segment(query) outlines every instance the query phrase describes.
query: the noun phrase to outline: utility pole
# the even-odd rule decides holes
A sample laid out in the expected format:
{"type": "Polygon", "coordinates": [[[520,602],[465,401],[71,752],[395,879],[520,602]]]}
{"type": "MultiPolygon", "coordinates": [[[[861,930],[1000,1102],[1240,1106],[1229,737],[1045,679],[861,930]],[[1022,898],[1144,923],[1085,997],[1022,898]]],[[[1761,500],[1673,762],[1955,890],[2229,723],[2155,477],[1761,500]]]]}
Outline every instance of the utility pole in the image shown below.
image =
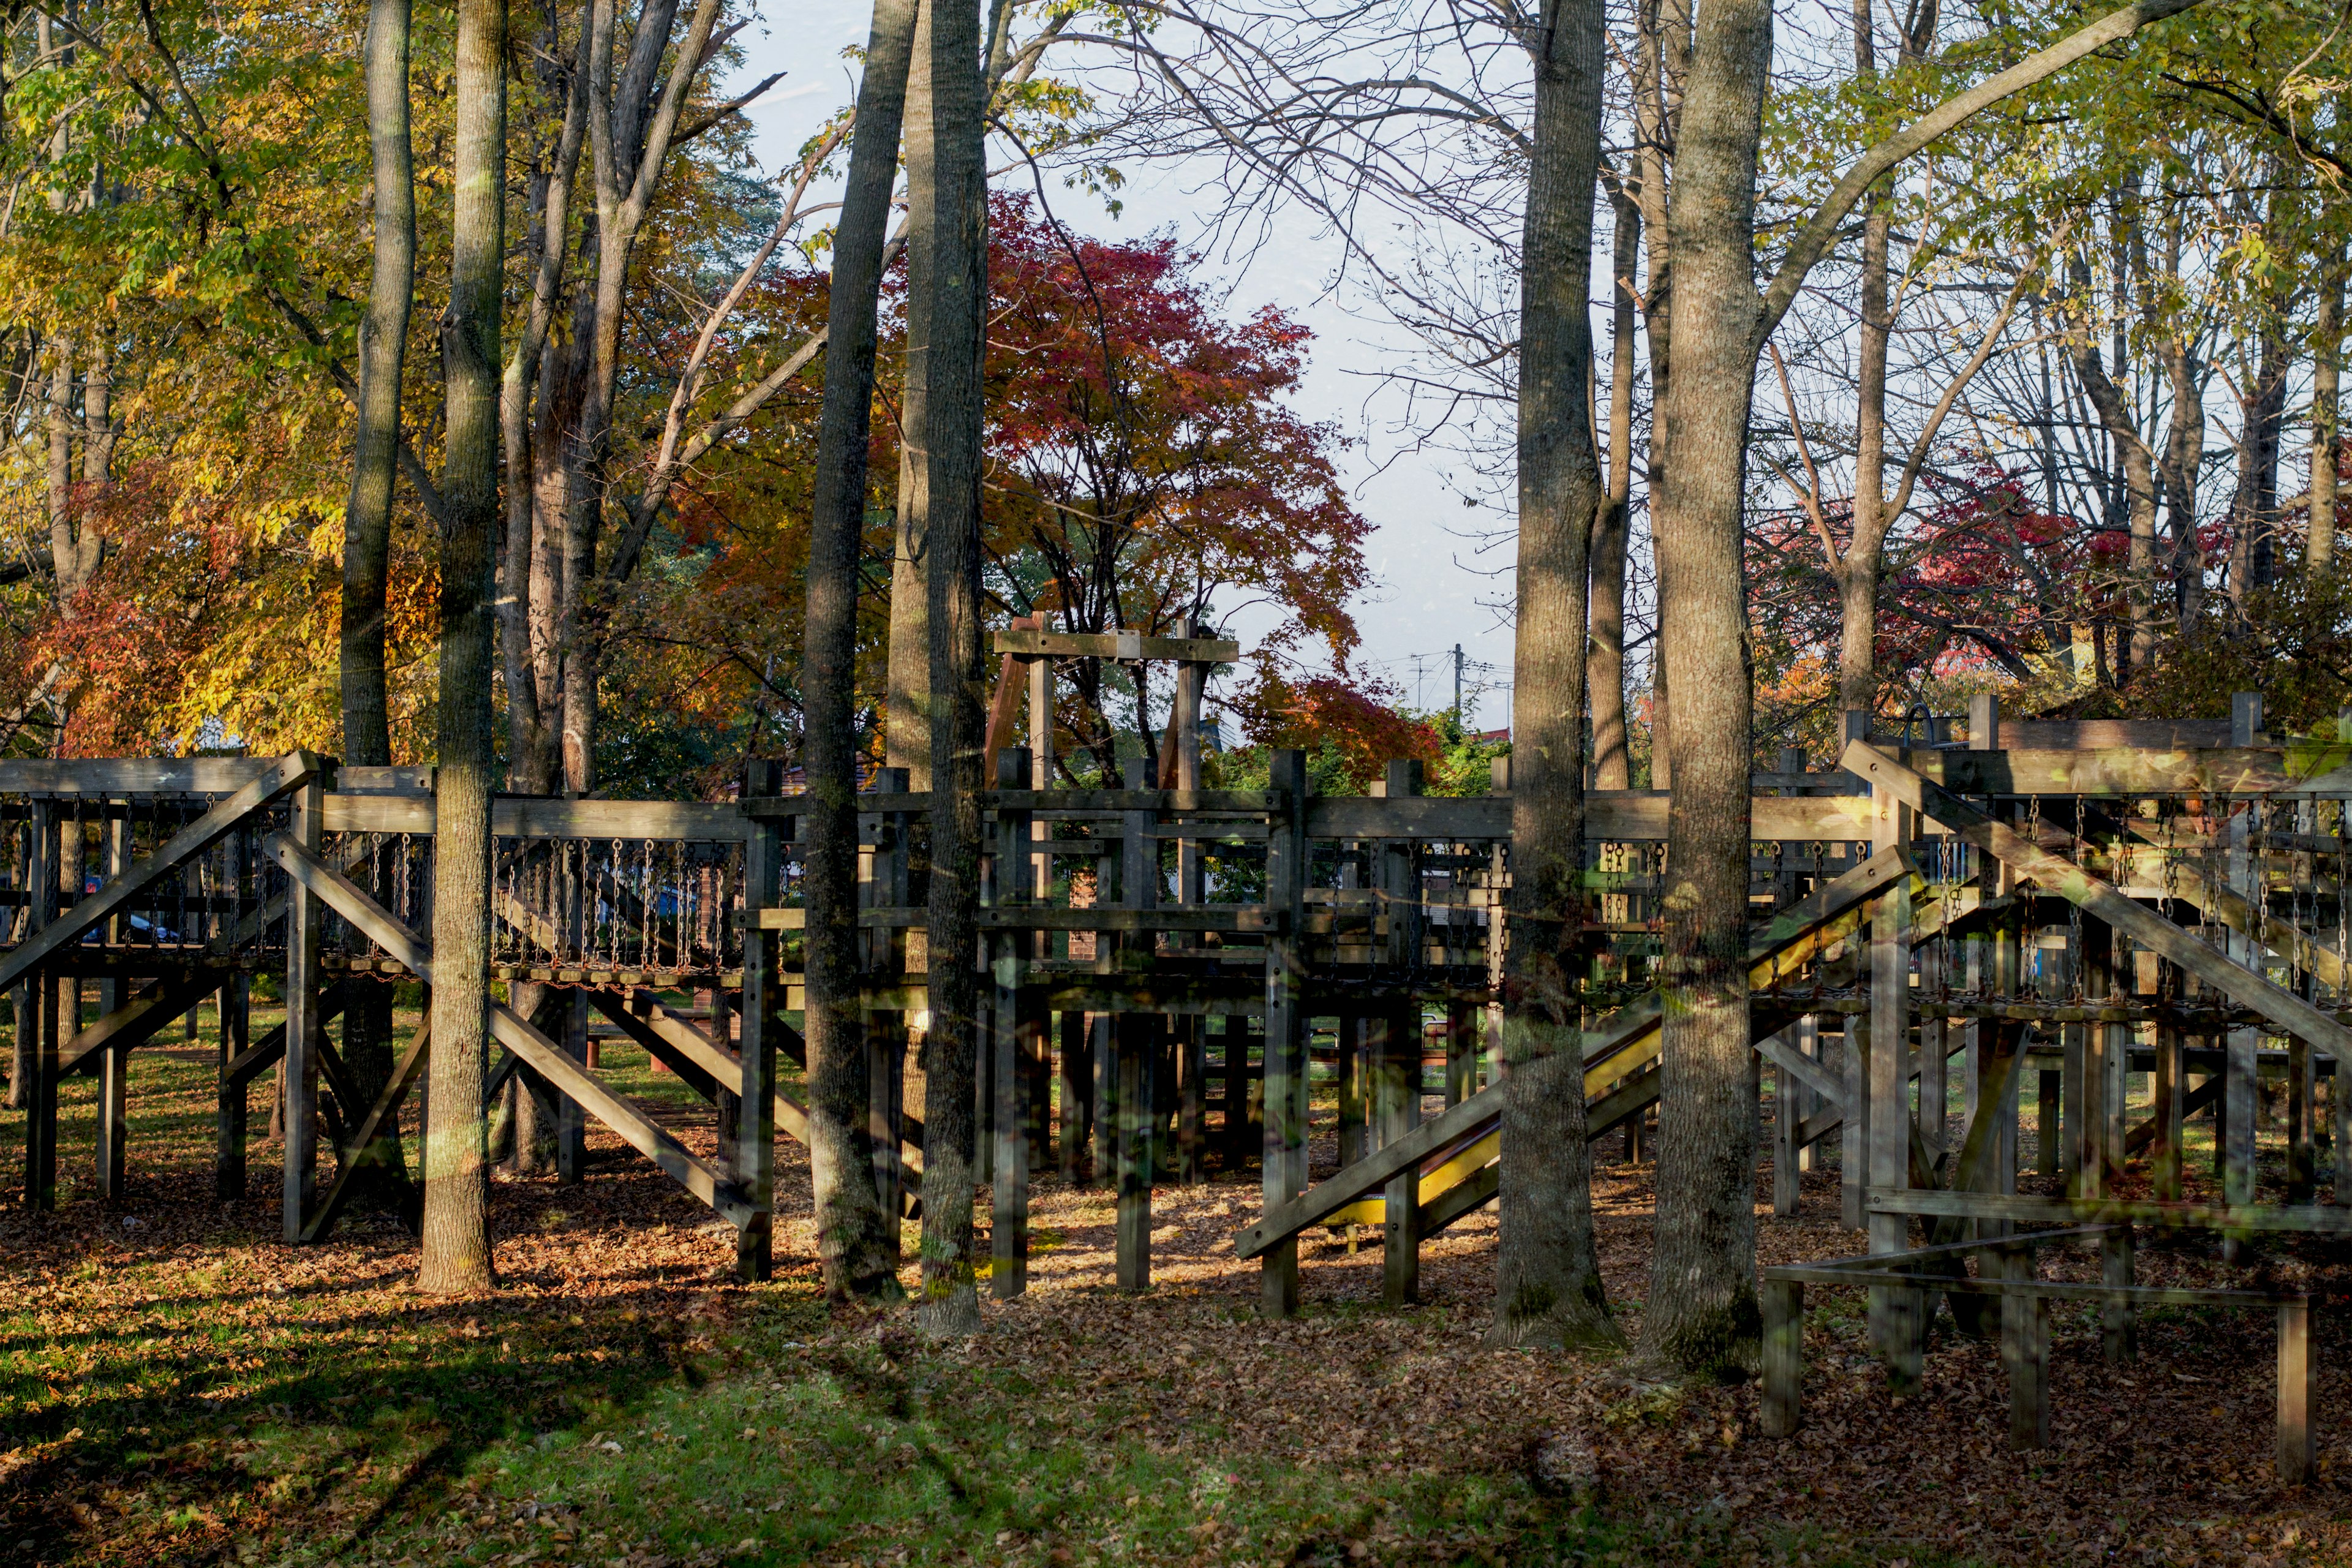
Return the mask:
{"type": "Polygon", "coordinates": [[[1462,646],[1457,642],[1453,651],[1454,673],[1454,711],[1458,724],[1463,721],[1463,689],[1465,660],[1462,646]]]}

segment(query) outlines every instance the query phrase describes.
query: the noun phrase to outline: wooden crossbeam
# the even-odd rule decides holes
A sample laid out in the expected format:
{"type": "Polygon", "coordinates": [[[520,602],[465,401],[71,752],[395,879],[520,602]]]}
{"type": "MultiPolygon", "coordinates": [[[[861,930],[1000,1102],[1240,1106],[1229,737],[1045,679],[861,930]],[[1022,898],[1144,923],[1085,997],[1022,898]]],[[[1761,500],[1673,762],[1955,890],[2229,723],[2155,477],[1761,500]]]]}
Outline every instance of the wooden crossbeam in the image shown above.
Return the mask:
{"type": "MultiPolygon", "coordinates": [[[[243,1085],[258,1074],[272,1068],[284,1057],[285,1033],[283,1023],[273,1026],[246,1050],[223,1065],[223,1079],[232,1087],[243,1085]]],[[[348,983],[337,983],[320,994],[317,1016],[321,1026],[335,1019],[349,1000],[348,983]]]]}
{"type": "Polygon", "coordinates": [[[1848,743],[1843,765],[1943,825],[1959,837],[2166,958],[2288,1034],[2340,1060],[2352,1059],[2352,1034],[2312,1004],[2241,965],[2073,863],[2027,842],[2021,836],[1895,761],[1857,742],[1848,743]]]}
{"type": "MultiPolygon", "coordinates": [[[[687,1149],[675,1136],[607,1086],[506,1005],[491,1003],[488,1015],[492,1033],[517,1058],[604,1123],[703,1203],[740,1226],[754,1215],[730,1180],[687,1149]]],[[[432,984],[430,950],[425,942],[358,887],[283,834],[270,834],[262,847],[290,874],[426,984],[432,984]]]]}
{"type": "Polygon", "coordinates": [[[310,753],[298,751],[275,761],[250,782],[167,840],[163,846],[9,952],[0,962],[0,993],[11,988],[27,973],[106,921],[121,913],[137,897],[194,856],[199,855],[239,826],[247,817],[310,782],[331,764],[310,753]]]}
{"type": "Polygon", "coordinates": [[[2183,1202],[2066,1198],[1951,1191],[1926,1192],[1873,1188],[1867,1203],[1873,1212],[1966,1219],[1999,1219],[2038,1224],[2124,1224],[2236,1231],[2352,1235],[2352,1207],[2330,1205],[2211,1205],[2183,1202]]]}
{"type": "Polygon", "coordinates": [[[305,1222],[299,1240],[306,1245],[326,1240],[353,1189],[359,1173],[372,1159],[372,1152],[425,1066],[429,1051],[430,1011],[412,1038],[382,1094],[367,1110],[346,1145],[341,1150],[337,1173],[314,1213],[305,1222]]]}

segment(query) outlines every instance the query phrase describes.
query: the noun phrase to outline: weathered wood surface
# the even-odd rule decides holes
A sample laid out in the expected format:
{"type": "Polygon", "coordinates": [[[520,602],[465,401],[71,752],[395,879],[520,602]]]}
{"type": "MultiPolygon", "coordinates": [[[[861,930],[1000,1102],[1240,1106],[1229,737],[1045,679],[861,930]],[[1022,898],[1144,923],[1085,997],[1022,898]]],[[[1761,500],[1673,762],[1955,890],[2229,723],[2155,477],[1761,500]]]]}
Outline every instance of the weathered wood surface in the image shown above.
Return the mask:
{"type": "Polygon", "coordinates": [[[2243,1005],[2253,1009],[2278,1028],[2340,1059],[2352,1059],[2352,1032],[2305,999],[2232,961],[2164,918],[2058,856],[2048,853],[1899,763],[1854,742],[1843,759],[1848,769],[1881,786],[2048,891],[2058,894],[2243,1005]]]}
{"type": "Polygon", "coordinates": [[[2259,794],[2307,791],[2324,794],[2352,792],[2352,778],[2332,784],[2330,772],[2347,762],[2347,747],[2289,752],[2275,748],[2227,748],[2160,750],[2016,750],[2002,752],[1878,751],[1955,794],[1976,795],[2085,795],[2123,796],[2191,794],[2259,794]]]}
{"type": "Polygon", "coordinates": [[[2111,1199],[2077,1199],[1986,1193],[1872,1188],[1867,1198],[1873,1212],[1937,1217],[1991,1219],[2040,1224],[2129,1224],[2183,1228],[2338,1235],[2352,1235],[2352,1208],[2330,1205],[2228,1205],[2111,1199]]]}
{"type": "Polygon", "coordinates": [[[130,909],[139,895],[235,830],[249,815],[316,779],[325,764],[310,753],[297,752],[269,762],[253,778],[135,865],[9,951],[0,962],[0,991],[6,991],[36,966],[109,919],[130,909]]]}
{"type": "Polygon", "coordinates": [[[1148,637],[1133,630],[1099,634],[1057,633],[1031,628],[1016,628],[992,633],[992,650],[1001,656],[1071,658],[1090,657],[1124,660],[1164,660],[1231,664],[1240,660],[1240,643],[1223,639],[1148,637]]]}
{"type": "MultiPolygon", "coordinates": [[[[574,837],[731,842],[742,840],[750,828],[743,812],[731,804],[543,799],[498,796],[492,803],[492,832],[500,837],[552,838],[574,837]]],[[[434,831],[434,801],[432,795],[339,793],[327,795],[322,824],[327,832],[377,832],[428,836],[434,831]]]]}

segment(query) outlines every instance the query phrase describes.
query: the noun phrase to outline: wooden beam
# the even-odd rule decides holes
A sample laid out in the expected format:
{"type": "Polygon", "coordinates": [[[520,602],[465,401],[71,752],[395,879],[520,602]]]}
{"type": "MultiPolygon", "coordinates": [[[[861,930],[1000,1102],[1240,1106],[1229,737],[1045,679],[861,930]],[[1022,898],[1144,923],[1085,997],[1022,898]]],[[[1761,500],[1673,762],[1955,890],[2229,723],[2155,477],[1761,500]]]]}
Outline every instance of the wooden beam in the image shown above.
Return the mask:
{"type": "Polygon", "coordinates": [[[1940,1217],[1990,1219],[2042,1224],[2126,1224],[2225,1231],[2352,1235],[2352,1210],[2336,1205],[2224,1205],[2108,1199],[2075,1199],[1984,1193],[1872,1189],[1867,1200],[1873,1212],[1940,1217]]]}
{"type": "Polygon", "coordinates": [[[176,834],[155,851],[10,951],[0,962],[0,993],[11,988],[30,971],[106,921],[125,910],[141,893],[236,829],[248,816],[307,784],[331,764],[308,752],[296,752],[271,763],[250,782],[176,834]]]}
{"type": "Polygon", "coordinates": [[[1843,765],[1946,826],[1963,839],[2159,954],[2263,1017],[2283,1033],[2295,1036],[2340,1060],[2352,1059],[2352,1034],[2312,1004],[2234,963],[2165,919],[2063,858],[2040,848],[1899,763],[1857,742],[1848,745],[1843,765]]]}
{"type": "Polygon", "coordinates": [[[996,653],[1009,657],[1100,658],[1119,660],[1171,660],[1232,664],[1240,660],[1240,643],[1224,639],[1147,637],[1133,631],[1097,634],[1055,633],[1016,623],[1013,628],[994,633],[992,641],[996,653]]]}
{"type": "Polygon", "coordinates": [[[2019,750],[1987,752],[1872,751],[1892,758],[1926,779],[1957,794],[2008,795],[2154,795],[2181,794],[2262,794],[2307,790],[2328,794],[2352,787],[2352,781],[2331,782],[2328,770],[2346,761],[2346,748],[2336,747],[2292,753],[2274,748],[2147,750],[2019,750]]]}
{"type": "Polygon", "coordinates": [[[110,1048],[126,1049],[144,1042],[161,1028],[185,1013],[190,1006],[221,984],[221,976],[208,971],[193,975],[177,975],[160,980],[132,999],[76,1034],[62,1048],[55,1076],[60,1080],[94,1067],[101,1054],[110,1048]]]}

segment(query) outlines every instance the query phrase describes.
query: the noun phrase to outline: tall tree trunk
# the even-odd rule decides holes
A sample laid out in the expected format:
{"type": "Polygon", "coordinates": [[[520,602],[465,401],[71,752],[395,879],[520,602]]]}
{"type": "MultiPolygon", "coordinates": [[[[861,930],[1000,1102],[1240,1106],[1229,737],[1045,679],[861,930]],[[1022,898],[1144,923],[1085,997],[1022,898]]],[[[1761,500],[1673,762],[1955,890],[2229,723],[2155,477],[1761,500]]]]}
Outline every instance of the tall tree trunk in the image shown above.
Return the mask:
{"type": "Polygon", "coordinates": [[[446,391],[445,521],[440,547],[440,676],[435,842],[428,1152],[420,1290],[440,1295],[481,1290],[494,1284],[487,1212],[488,1193],[484,1094],[487,1062],[489,900],[492,849],[489,810],[495,759],[491,703],[494,645],[494,558],[499,524],[499,356],[505,199],[505,0],[458,0],[454,90],[451,290],[441,329],[446,391]]]}
{"type": "Polygon", "coordinates": [[[983,780],[986,703],[981,617],[982,352],[986,297],[984,120],[979,10],[973,0],[933,0],[929,19],[934,185],[924,430],[929,473],[924,529],[930,641],[932,864],[928,907],[929,1024],[922,1049],[926,1120],[921,1323],[934,1338],[976,1331],[981,1324],[973,1261],[974,1079],[980,1025],[978,973],[979,794],[983,780]]]}
{"type": "Polygon", "coordinates": [[[1535,115],[1523,241],[1517,447],[1519,518],[1513,716],[1511,940],[1506,967],[1499,1254],[1491,1343],[1563,1345],[1620,1341],[1607,1308],[1592,1228],[1581,1045],[1586,913],[1583,754],[1589,556],[1595,514],[1607,504],[1592,442],[1589,282],[1600,127],[1602,17],[1599,0],[1546,0],[1539,21],[1524,37],[1534,62],[1535,115]]]}
{"type": "MultiPolygon", "coordinates": [[[[1664,458],[1658,412],[1664,405],[1671,374],[1674,285],[1670,180],[1691,58],[1694,0],[1644,0],[1640,8],[1635,89],[1636,162],[1645,258],[1643,311],[1651,379],[1653,418],[1645,467],[1646,482],[1654,503],[1664,458]]],[[[1666,739],[1670,727],[1670,684],[1664,650],[1667,638],[1665,605],[1656,605],[1651,659],[1651,789],[1663,790],[1672,785],[1672,761],[1666,739]]],[[[1650,536],[1654,584],[1659,581],[1658,539],[1654,510],[1650,536]]]]}
{"type": "Polygon", "coordinates": [[[2253,383],[2242,405],[2242,433],[2238,444],[2239,479],[2232,501],[2233,538],[2230,595],[2242,608],[2247,595],[2270,587],[2276,578],[2277,467],[2284,429],[2285,395],[2291,351],[2275,311],[2265,318],[2260,339],[2260,356],[2253,383]]]}
{"type": "Polygon", "coordinates": [[[1590,673],[1595,787],[1610,791],[1631,787],[1625,697],[1624,599],[1629,537],[1636,321],[1635,271],[1640,257],[1642,221],[1639,205],[1622,186],[1613,193],[1612,363],[1606,496],[1595,521],[1592,539],[1590,673]]]}
{"type": "Polygon", "coordinates": [[[1754,1281],[1755,1079],[1745,963],[1750,803],[1751,663],[1741,560],[1743,481],[1752,383],[1764,311],[1753,279],[1753,212],[1761,108],[1772,48],[1770,0],[1711,0],[1699,16],[1677,151],[1670,231],[1675,271],[1675,363],[1655,423],[1664,455],[1653,486],[1662,611],[1673,632],[1662,648],[1675,699],[1668,740],[1674,788],[1668,827],[1664,996],[1655,1247],[1641,1347],[1649,1360],[1703,1373],[1753,1366],[1761,1330],[1754,1281]]]}
{"type": "Polygon", "coordinates": [[[930,54],[931,7],[919,16],[908,78],[903,141],[908,197],[907,303],[900,416],[900,454],[887,641],[884,752],[888,765],[908,769],[913,789],[930,788],[930,647],[924,528],[929,514],[926,366],[930,335],[931,236],[937,218],[930,54]]]}
{"type": "MultiPolygon", "coordinates": [[[[415,235],[409,95],[410,0],[372,0],[364,50],[375,217],[370,305],[362,328],[353,475],[346,507],[341,595],[340,655],[342,762],[367,766],[390,765],[385,614],[394,479],[401,432],[401,395],[414,285],[415,235]]],[[[389,1083],[394,1068],[394,999],[391,986],[364,984],[343,1015],[343,1060],[361,1104],[343,1109],[354,1123],[389,1083]]],[[[380,1204],[404,1196],[407,1185],[401,1142],[393,1129],[373,1145],[360,1184],[365,1196],[380,1204]]]]}
{"type": "MultiPolygon", "coordinates": [[[[2077,381],[2120,457],[2130,542],[2126,564],[2133,625],[2129,666],[2136,670],[2153,658],[2155,637],[2150,585],[2154,564],[2156,493],[2154,453],[2138,427],[2135,410],[2124,391],[2103,366],[2096,342],[2086,330],[2069,337],[2065,350],[2077,381]]],[[[2074,293],[2079,302],[2088,306],[2088,263],[2078,249],[2071,262],[2074,293]]]]}
{"type": "Polygon", "coordinates": [[[2310,519],[2305,557],[2306,570],[2316,578],[2331,572],[2335,552],[2338,406],[2344,282],[2343,254],[2340,249],[2329,258],[2319,283],[2312,346],[2314,363],[2310,480],[2310,519]]]}
{"type": "MultiPolygon", "coordinates": [[[[2204,604],[2204,552],[2199,535],[2199,488],[2205,432],[2204,393],[2206,368],[2195,356],[2193,344],[2175,331],[2175,334],[2161,340],[2159,349],[2170,391],[2170,421],[2162,468],[2171,533],[2174,609],[2179,632],[2186,633],[2202,617],[2204,604]]],[[[2182,219],[2177,211],[2167,216],[2164,274],[2167,282],[2179,279],[2182,219]]]]}
{"type": "Polygon", "coordinates": [[[51,556],[60,609],[70,614],[73,600],[89,583],[82,569],[74,495],[73,447],[76,421],[72,408],[75,380],[74,349],[70,339],[61,333],[51,340],[49,388],[45,416],[47,445],[46,477],[46,509],[51,543],[51,556]]]}
{"type": "Polygon", "coordinates": [[[866,1298],[896,1289],[896,1215],[884,1215],[873,1181],[866,1128],[868,1080],[857,977],[855,654],[857,576],[865,510],[878,294],[917,7],[915,0],[876,0],[853,132],[847,183],[835,242],[806,594],[805,648],[802,675],[806,785],[813,809],[807,821],[806,1035],[810,1077],[810,1148],[818,1240],[826,1292],[832,1299],[866,1298]]]}

